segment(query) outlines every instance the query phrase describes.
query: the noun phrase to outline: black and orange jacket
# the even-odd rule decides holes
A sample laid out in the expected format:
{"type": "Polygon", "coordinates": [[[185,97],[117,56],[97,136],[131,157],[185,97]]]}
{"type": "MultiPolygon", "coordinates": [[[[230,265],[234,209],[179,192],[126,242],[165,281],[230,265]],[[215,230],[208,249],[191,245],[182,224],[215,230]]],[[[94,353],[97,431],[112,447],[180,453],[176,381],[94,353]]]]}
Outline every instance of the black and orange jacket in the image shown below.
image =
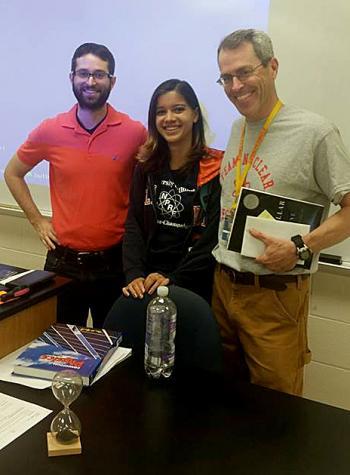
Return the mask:
{"type": "MultiPolygon", "coordinates": [[[[218,228],[220,212],[220,197],[221,189],[219,179],[220,165],[224,152],[208,148],[206,156],[199,161],[197,180],[197,189],[194,199],[200,205],[200,210],[196,214],[196,223],[200,222],[200,226],[194,224],[189,231],[187,251],[178,264],[172,271],[166,275],[172,283],[192,290],[208,299],[210,298],[215,261],[211,252],[217,243],[218,237],[218,228]]],[[[123,243],[123,266],[127,284],[138,277],[146,277],[151,271],[149,270],[150,264],[147,260],[149,244],[156,230],[156,211],[153,204],[153,189],[154,177],[152,173],[145,173],[142,166],[138,165],[135,170],[131,189],[129,210],[125,226],[125,233],[123,243]]]]}

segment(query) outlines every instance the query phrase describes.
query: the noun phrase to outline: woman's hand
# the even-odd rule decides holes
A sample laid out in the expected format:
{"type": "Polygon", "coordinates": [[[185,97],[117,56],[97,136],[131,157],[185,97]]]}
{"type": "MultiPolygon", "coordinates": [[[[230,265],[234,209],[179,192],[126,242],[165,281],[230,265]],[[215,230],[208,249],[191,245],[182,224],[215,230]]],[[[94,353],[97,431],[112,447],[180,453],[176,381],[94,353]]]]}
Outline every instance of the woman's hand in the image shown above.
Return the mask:
{"type": "Polygon", "coordinates": [[[135,298],[137,298],[142,299],[144,295],[145,291],[145,286],[144,284],[145,280],[143,277],[139,277],[130,282],[128,285],[122,288],[122,291],[125,296],[128,297],[131,295],[135,298]]]}
{"type": "Polygon", "coordinates": [[[144,282],[144,288],[146,292],[150,295],[153,294],[156,289],[160,286],[165,286],[169,284],[170,280],[161,274],[157,273],[150,273],[146,278],[144,282]]]}

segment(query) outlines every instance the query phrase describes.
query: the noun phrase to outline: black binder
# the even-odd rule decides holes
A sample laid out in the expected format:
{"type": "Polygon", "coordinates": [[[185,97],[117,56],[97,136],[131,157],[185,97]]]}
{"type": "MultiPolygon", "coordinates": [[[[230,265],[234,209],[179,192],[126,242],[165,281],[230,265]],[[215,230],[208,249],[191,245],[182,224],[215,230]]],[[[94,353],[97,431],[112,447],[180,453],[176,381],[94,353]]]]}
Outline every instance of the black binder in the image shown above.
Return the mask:
{"type": "Polygon", "coordinates": [[[54,272],[42,270],[35,270],[29,273],[28,273],[6,283],[6,288],[10,289],[18,287],[23,287],[23,288],[27,287],[31,289],[35,289],[38,287],[44,286],[45,284],[50,283],[56,274],[54,272]]]}

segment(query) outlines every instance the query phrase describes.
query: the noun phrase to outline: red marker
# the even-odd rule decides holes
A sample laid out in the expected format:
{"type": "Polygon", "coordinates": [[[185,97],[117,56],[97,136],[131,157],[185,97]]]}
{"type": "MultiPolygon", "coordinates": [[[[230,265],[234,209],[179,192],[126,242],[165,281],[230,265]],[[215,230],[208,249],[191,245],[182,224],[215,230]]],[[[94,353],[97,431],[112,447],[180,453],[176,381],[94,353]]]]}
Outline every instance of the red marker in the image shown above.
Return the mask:
{"type": "Polygon", "coordinates": [[[5,302],[11,299],[22,297],[30,292],[30,288],[28,287],[17,287],[4,294],[0,295],[0,300],[1,302],[5,302]]]}

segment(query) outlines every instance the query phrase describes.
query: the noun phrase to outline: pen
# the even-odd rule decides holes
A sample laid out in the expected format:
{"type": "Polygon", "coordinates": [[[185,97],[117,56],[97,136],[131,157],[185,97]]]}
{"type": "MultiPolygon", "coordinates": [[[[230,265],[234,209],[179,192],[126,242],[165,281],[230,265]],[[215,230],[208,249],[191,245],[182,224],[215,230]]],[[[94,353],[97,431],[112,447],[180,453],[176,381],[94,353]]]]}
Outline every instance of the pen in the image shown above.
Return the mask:
{"type": "Polygon", "coordinates": [[[11,299],[21,297],[29,293],[30,289],[29,287],[17,287],[13,289],[4,294],[0,295],[0,300],[1,302],[5,302],[11,299]]]}

